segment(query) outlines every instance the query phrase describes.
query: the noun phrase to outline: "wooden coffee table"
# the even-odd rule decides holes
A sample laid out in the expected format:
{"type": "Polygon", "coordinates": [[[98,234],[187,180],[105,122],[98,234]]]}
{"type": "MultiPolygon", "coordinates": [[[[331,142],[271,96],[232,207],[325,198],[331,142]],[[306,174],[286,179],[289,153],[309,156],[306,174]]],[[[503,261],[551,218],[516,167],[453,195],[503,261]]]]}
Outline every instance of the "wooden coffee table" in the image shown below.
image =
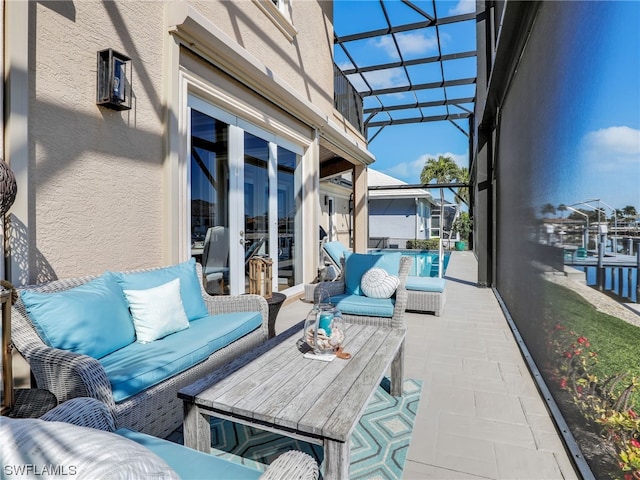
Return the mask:
{"type": "Polygon", "coordinates": [[[346,479],[349,475],[350,453],[350,437],[368,403],[389,367],[391,367],[391,394],[398,397],[402,394],[405,330],[347,324],[344,350],[352,355],[350,360],[335,359],[330,362],[304,358],[299,345],[303,327],[301,323],[209,375],[180,390],[178,395],[184,402],[184,441],[186,446],[205,452],[210,452],[211,440],[209,417],[214,416],[324,446],[324,479],[346,479]]]}

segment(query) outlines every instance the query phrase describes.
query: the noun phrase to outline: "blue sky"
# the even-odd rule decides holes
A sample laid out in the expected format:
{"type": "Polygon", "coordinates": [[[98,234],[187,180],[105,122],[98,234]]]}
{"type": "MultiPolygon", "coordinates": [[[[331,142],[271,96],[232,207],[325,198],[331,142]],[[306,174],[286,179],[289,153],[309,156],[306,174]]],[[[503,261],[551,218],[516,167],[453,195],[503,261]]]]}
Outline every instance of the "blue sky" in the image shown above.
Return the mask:
{"type": "MultiPolygon", "coordinates": [[[[625,2],[604,2],[593,8],[585,8],[585,16],[594,14],[594,18],[584,18],[581,24],[591,27],[575,29],[576,40],[582,47],[569,53],[573,75],[568,75],[565,82],[564,110],[558,112],[558,127],[562,128],[561,138],[553,140],[558,158],[554,168],[557,174],[549,177],[549,183],[538,193],[555,205],[599,198],[618,209],[633,204],[640,212],[640,28],[640,1],[625,2]]],[[[419,183],[420,173],[427,158],[449,155],[460,165],[467,166],[469,151],[468,138],[449,122],[430,122],[426,123],[387,126],[370,142],[369,149],[376,157],[373,168],[409,183],[419,183]]],[[[386,27],[378,0],[335,0],[334,17],[336,32],[341,35],[386,27]]],[[[357,62],[372,65],[398,60],[389,37],[361,40],[352,50],[357,62]]],[[[437,45],[432,37],[421,30],[399,36],[399,44],[406,58],[437,55],[437,45]]],[[[475,26],[440,30],[443,53],[475,49],[475,26]]],[[[370,75],[366,78],[375,89],[400,85],[405,80],[399,68],[370,75]]],[[[438,17],[444,17],[475,10],[475,1],[437,1],[438,17]]],[[[390,15],[398,23],[408,23],[421,20],[397,0],[386,0],[390,15]]],[[[463,78],[476,75],[475,58],[464,62],[452,62],[448,77],[463,78]]],[[[448,98],[474,96],[475,88],[467,86],[456,91],[447,91],[448,98]]],[[[336,48],[336,63],[348,69],[350,62],[336,48]]],[[[420,92],[420,101],[438,98],[439,91],[420,92]]],[[[425,82],[433,81],[439,73],[424,67],[425,82]]],[[[418,6],[433,15],[432,2],[415,1],[418,6]]],[[[398,103],[410,102],[412,97],[406,94],[393,94],[398,103]]],[[[352,78],[354,85],[360,89],[364,84],[352,78]]],[[[375,105],[369,97],[364,107],[375,105]]],[[[458,123],[467,130],[466,120],[458,123]]],[[[443,113],[435,109],[428,115],[443,113]]]]}

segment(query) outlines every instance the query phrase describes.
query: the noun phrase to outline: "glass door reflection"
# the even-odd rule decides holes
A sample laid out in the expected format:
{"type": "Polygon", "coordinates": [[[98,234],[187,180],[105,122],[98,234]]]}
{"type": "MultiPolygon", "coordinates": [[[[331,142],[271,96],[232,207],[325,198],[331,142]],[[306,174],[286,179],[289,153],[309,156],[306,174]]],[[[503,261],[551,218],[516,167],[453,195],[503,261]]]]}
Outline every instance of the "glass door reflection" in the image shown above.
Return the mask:
{"type": "Polygon", "coordinates": [[[245,225],[244,236],[245,258],[245,291],[248,291],[249,279],[248,262],[253,255],[270,255],[269,236],[269,163],[270,153],[269,142],[253,135],[245,132],[244,137],[244,221],[245,225]]]}

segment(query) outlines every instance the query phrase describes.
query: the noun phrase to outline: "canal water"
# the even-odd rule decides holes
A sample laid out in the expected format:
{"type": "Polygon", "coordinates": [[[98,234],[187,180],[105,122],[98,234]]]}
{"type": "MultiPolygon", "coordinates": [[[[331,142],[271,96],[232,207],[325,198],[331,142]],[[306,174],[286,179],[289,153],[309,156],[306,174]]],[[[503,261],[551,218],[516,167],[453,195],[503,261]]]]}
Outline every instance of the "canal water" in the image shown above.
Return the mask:
{"type": "MultiPolygon", "coordinates": [[[[605,284],[604,289],[614,293],[624,299],[638,303],[637,291],[638,279],[638,268],[626,267],[622,268],[622,285],[620,285],[618,272],[619,268],[605,268],[605,284]],[[629,270],[631,270],[631,295],[629,298],[629,270]]],[[[596,267],[581,267],[575,266],[574,268],[583,271],[586,269],[586,277],[587,285],[596,287],[597,283],[596,267]]]]}

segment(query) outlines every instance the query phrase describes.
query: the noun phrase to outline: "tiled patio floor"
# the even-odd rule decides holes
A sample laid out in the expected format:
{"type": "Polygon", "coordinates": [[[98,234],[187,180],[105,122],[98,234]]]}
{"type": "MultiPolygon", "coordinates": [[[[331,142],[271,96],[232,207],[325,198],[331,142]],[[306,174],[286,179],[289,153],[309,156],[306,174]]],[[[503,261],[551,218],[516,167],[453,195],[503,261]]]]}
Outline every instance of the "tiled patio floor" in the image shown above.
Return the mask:
{"type": "MultiPolygon", "coordinates": [[[[506,320],[491,289],[476,288],[477,266],[472,252],[453,252],[447,272],[447,301],[443,315],[439,318],[429,314],[407,313],[406,320],[409,331],[406,350],[405,376],[423,381],[423,391],[404,474],[404,479],[534,479],[538,480],[578,478],[517,346],[506,320]]],[[[304,319],[311,305],[300,300],[284,306],[280,312],[276,326],[277,333],[304,319]]]]}

